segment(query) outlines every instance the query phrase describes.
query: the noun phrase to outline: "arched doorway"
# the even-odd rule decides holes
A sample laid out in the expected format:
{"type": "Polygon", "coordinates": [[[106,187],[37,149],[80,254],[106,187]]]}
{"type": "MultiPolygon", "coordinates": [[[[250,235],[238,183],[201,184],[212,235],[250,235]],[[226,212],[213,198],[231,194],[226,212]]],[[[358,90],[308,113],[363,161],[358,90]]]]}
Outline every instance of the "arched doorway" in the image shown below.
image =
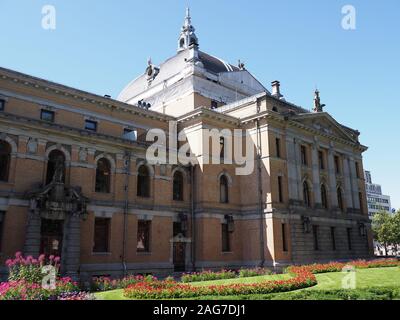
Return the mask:
{"type": "Polygon", "coordinates": [[[57,256],[61,256],[62,252],[62,246],[64,230],[64,220],[59,220],[41,219],[41,234],[40,249],[40,253],[46,254],[46,256],[52,255],[57,256]]]}

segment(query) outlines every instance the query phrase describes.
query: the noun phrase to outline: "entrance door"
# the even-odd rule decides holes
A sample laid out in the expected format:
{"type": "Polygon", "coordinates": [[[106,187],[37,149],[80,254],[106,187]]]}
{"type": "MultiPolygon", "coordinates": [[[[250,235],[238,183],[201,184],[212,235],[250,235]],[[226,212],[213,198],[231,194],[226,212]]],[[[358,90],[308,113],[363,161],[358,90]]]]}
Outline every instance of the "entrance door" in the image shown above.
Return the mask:
{"type": "Polygon", "coordinates": [[[54,220],[42,219],[41,226],[41,246],[40,253],[46,254],[46,256],[52,255],[57,256],[61,256],[62,250],[63,228],[63,220],[54,220]]]}
{"type": "Polygon", "coordinates": [[[185,270],[185,243],[183,242],[174,242],[173,245],[173,255],[174,271],[177,272],[184,272],[185,270]]]}

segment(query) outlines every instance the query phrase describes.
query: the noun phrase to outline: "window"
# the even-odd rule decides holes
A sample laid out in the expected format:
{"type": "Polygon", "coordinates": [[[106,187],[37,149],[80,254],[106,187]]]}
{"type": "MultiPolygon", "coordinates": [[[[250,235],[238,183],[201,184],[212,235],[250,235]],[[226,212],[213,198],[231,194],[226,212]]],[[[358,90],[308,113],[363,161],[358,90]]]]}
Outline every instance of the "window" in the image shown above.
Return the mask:
{"type": "Polygon", "coordinates": [[[130,141],[137,141],[137,131],[132,129],[125,128],[123,134],[123,138],[130,141]]]}
{"type": "Polygon", "coordinates": [[[1,99],[0,100],[0,111],[4,111],[5,107],[5,100],[1,99]]]}
{"type": "Polygon", "coordinates": [[[179,201],[183,201],[183,188],[184,180],[182,172],[176,171],[174,175],[173,182],[173,200],[179,201]]]}
{"type": "Polygon", "coordinates": [[[344,206],[343,204],[342,191],[340,187],[338,188],[337,189],[337,198],[339,209],[342,211],[344,211],[344,206]]]}
{"type": "Polygon", "coordinates": [[[228,225],[227,223],[223,223],[222,225],[221,223],[222,241],[222,252],[229,252],[231,251],[230,244],[230,234],[228,229],[228,225]]]}
{"type": "Polygon", "coordinates": [[[49,111],[49,110],[42,109],[41,112],[41,120],[50,122],[54,122],[55,114],[53,111],[49,111]]]}
{"type": "Polygon", "coordinates": [[[274,106],[273,108],[272,106],[272,111],[277,112],[278,112],[278,108],[274,106]]]}
{"type": "Polygon", "coordinates": [[[94,242],[93,252],[104,253],[109,252],[109,245],[110,223],[110,219],[108,218],[95,218],[94,242]]]}
{"type": "Polygon", "coordinates": [[[110,191],[111,169],[110,161],[105,158],[102,158],[97,161],[96,177],[95,188],[95,192],[104,193],[109,193],[110,191]]]}
{"type": "Polygon", "coordinates": [[[283,201],[282,183],[282,177],[280,176],[278,176],[278,192],[279,202],[282,203],[283,201]]]}
{"type": "Polygon", "coordinates": [[[11,148],[9,144],[5,141],[0,141],[0,181],[7,182],[9,177],[9,173],[11,157],[11,148]]]}
{"type": "Polygon", "coordinates": [[[87,130],[95,132],[97,131],[97,122],[95,121],[89,120],[85,120],[85,130],[87,130]]]}
{"type": "Polygon", "coordinates": [[[328,208],[328,204],[327,193],[326,188],[324,184],[322,184],[321,187],[321,197],[322,207],[326,209],[328,208]]]}
{"type": "Polygon", "coordinates": [[[308,207],[310,207],[311,206],[310,195],[308,184],[305,180],[303,183],[303,198],[304,204],[308,207]]]}
{"type": "Polygon", "coordinates": [[[301,161],[302,165],[305,165],[306,167],[307,163],[307,159],[306,148],[305,146],[301,146],[301,161]]]}
{"type": "Polygon", "coordinates": [[[363,215],[364,211],[363,200],[363,196],[361,192],[359,192],[359,201],[360,211],[363,215]]]}
{"type": "Polygon", "coordinates": [[[314,250],[319,250],[318,233],[318,226],[314,225],[312,229],[313,229],[313,234],[314,246],[314,250]]]}
{"type": "Polygon", "coordinates": [[[149,169],[144,165],[140,166],[140,167],[138,171],[137,188],[137,196],[144,197],[150,197],[150,180],[149,169]]]}
{"type": "Polygon", "coordinates": [[[220,159],[224,159],[225,157],[225,139],[224,137],[220,137],[220,159]]]}
{"type": "Polygon", "coordinates": [[[334,156],[334,160],[335,170],[336,174],[340,174],[340,161],[339,156],[334,156]]]}
{"type": "Polygon", "coordinates": [[[51,183],[55,179],[59,179],[63,182],[65,183],[65,157],[64,153],[58,150],[54,150],[50,152],[47,166],[46,183],[47,184],[51,183]],[[63,176],[54,177],[56,173],[63,176]]]}
{"type": "Polygon", "coordinates": [[[280,141],[280,139],[278,138],[277,137],[275,141],[276,143],[276,156],[279,158],[281,158],[280,141]]]}
{"type": "Polygon", "coordinates": [[[227,203],[229,202],[228,193],[228,180],[226,176],[224,175],[222,175],[220,179],[220,202],[223,203],[227,203]]]}
{"type": "Polygon", "coordinates": [[[5,212],[4,211],[0,211],[0,252],[2,252],[2,242],[4,226],[5,214],[5,212]]]}
{"type": "Polygon", "coordinates": [[[347,230],[347,238],[348,246],[348,250],[352,250],[352,242],[351,235],[352,229],[350,228],[345,229],[347,230]]]}
{"type": "Polygon", "coordinates": [[[282,226],[282,243],[283,247],[282,248],[284,252],[288,251],[287,243],[286,230],[286,224],[283,223],[282,226]]]}
{"type": "Polygon", "coordinates": [[[151,221],[140,220],[138,221],[137,240],[137,252],[150,252],[150,239],[151,225],[151,221]]]}
{"type": "Polygon", "coordinates": [[[320,169],[323,170],[325,169],[324,158],[323,152],[322,151],[318,151],[319,165],[320,169]]]}
{"type": "Polygon", "coordinates": [[[355,163],[356,177],[359,178],[360,178],[359,165],[360,164],[356,161],[355,163]]]}
{"type": "Polygon", "coordinates": [[[332,250],[335,251],[336,249],[335,231],[335,227],[331,227],[330,229],[331,235],[332,246],[332,250]]]}
{"type": "Polygon", "coordinates": [[[218,108],[218,102],[214,100],[211,100],[211,109],[215,109],[218,108]]]}

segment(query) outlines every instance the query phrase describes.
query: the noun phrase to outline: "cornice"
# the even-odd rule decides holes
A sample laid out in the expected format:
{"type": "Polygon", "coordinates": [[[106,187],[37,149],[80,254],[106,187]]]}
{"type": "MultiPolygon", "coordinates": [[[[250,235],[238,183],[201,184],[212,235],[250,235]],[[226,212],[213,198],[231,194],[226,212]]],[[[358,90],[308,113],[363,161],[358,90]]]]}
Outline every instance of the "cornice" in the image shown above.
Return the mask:
{"type": "Polygon", "coordinates": [[[15,71],[0,67],[0,77],[1,79],[24,85],[24,86],[70,98],[84,102],[88,102],[104,108],[115,110],[119,110],[137,115],[142,117],[154,119],[160,121],[167,121],[174,120],[174,117],[149,110],[147,110],[119,101],[70,87],[43,79],[38,78],[15,71]]]}

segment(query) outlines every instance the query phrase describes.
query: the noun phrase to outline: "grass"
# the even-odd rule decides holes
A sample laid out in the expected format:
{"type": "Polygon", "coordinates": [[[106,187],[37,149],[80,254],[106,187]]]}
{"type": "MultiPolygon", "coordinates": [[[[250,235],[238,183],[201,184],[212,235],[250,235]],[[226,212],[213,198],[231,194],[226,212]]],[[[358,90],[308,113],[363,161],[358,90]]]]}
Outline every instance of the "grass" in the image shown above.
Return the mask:
{"type": "MultiPolygon", "coordinates": [[[[356,269],[356,290],[341,290],[344,274],[340,272],[317,274],[316,276],[318,283],[316,286],[309,288],[283,293],[260,295],[224,296],[207,296],[195,298],[198,300],[214,299],[223,300],[234,300],[247,299],[251,300],[266,299],[283,299],[310,299],[314,300],[319,299],[376,299],[393,298],[393,290],[396,294],[400,294],[400,268],[396,267],[387,267],[383,268],[356,269]]],[[[287,279],[291,276],[287,274],[280,274],[278,275],[269,275],[254,277],[229,279],[191,283],[191,285],[199,286],[206,285],[222,285],[236,283],[254,283],[268,280],[287,279]]],[[[101,292],[95,294],[98,300],[127,300],[123,295],[123,289],[101,292]]]]}

